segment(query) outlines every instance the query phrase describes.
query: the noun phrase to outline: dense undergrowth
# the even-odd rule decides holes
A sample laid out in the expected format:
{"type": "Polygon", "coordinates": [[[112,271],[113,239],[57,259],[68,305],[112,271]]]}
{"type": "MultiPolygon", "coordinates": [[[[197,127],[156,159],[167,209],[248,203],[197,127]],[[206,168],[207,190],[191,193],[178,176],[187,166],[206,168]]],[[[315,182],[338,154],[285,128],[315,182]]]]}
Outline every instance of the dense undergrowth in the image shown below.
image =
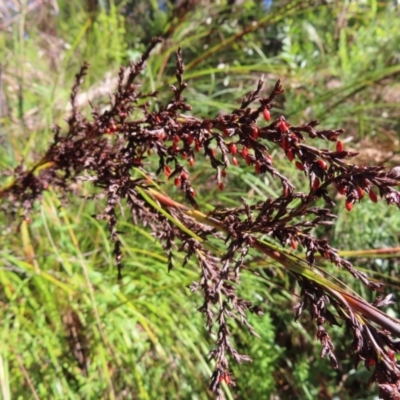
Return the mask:
{"type": "MultiPolygon", "coordinates": [[[[193,107],[191,114],[209,117],[232,111],[264,72],[267,88],[272,88],[278,77],[284,82],[286,93],[271,111],[273,120],[283,114],[299,124],[316,118],[327,128],[345,127],[345,147],[360,151],[359,163],[385,162],[389,167],[397,164],[398,96],[396,78],[400,67],[396,45],[400,31],[395,6],[371,1],[364,4],[338,2],[329,6],[295,1],[284,6],[274,1],[270,9],[253,1],[240,6],[187,1],[179,8],[164,8],[142,2],[113,3],[103,8],[100,2],[92,9],[81,7],[81,2],[58,2],[59,9],[25,8],[4,18],[1,108],[1,188],[12,182],[5,172],[22,162],[29,167],[37,162],[52,141],[51,128],[55,122],[65,129],[66,105],[73,77],[84,59],[91,64],[83,89],[86,96],[77,97],[77,108],[89,117],[88,97],[101,111],[109,93],[115,92],[118,65],[137,59],[153,35],[165,36],[140,78],[143,92],[158,90],[162,101],[170,98],[169,84],[176,84],[174,52],[182,45],[186,67],[184,78],[190,84],[184,96],[193,107]]],[[[1,287],[2,339],[0,370],[2,398],[190,398],[212,397],[207,390],[213,365],[206,359],[215,337],[207,335],[202,317],[196,311],[202,300],[186,288],[199,276],[194,261],[180,268],[184,256],[176,252],[175,268],[167,274],[168,259],[150,231],[123,217],[119,226],[124,265],[122,281],[118,282],[113,251],[106,226],[90,216],[101,213],[104,200],[86,201],[80,197],[92,195],[90,183],[78,182],[66,199],[50,186],[29,216],[31,224],[20,215],[1,214],[1,287]]],[[[255,257],[248,265],[258,273],[241,275],[240,295],[262,305],[265,315],[248,319],[262,339],[255,339],[238,326],[232,326],[232,340],[239,352],[253,357],[253,364],[231,365],[236,387],[222,386],[227,398],[352,398],[368,398],[368,372],[364,366],[354,371],[348,349],[352,339],[344,337],[342,327],[329,330],[334,341],[340,370],[332,370],[327,360],[319,360],[320,346],[314,342],[315,330],[307,315],[300,318],[301,325],[293,320],[293,307],[298,301],[299,289],[283,269],[266,257],[255,257]]],[[[349,213],[344,206],[345,198],[337,195],[335,212],[340,216],[334,227],[317,230],[321,238],[327,237],[359,269],[387,283],[388,294],[398,289],[398,229],[400,222],[397,210],[364,200],[349,213]]],[[[254,176],[254,166],[230,169],[222,192],[207,161],[198,158],[190,178],[196,185],[196,199],[202,211],[211,211],[216,205],[236,207],[244,196],[251,204],[280,195],[279,185],[267,176],[254,176]]],[[[290,177],[299,189],[308,185],[303,172],[295,169],[274,145],[270,153],[276,167],[290,177]]],[[[350,285],[366,299],[374,300],[369,291],[335,268],[334,275],[350,285]]],[[[180,191],[171,182],[168,191],[181,200],[180,191]]],[[[395,303],[386,309],[396,317],[399,308],[395,303]]],[[[121,205],[122,216],[130,213],[121,205]]]]}

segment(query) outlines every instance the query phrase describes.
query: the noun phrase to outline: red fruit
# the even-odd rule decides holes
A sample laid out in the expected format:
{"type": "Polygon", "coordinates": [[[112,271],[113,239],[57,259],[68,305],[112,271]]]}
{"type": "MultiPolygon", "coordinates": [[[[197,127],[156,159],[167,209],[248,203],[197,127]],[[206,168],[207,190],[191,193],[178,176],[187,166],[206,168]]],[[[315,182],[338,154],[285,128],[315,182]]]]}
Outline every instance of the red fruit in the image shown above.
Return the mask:
{"type": "Polygon", "coordinates": [[[344,195],[346,192],[346,187],[344,186],[340,186],[340,184],[337,188],[337,189],[339,193],[339,194],[344,195]]]}
{"type": "Polygon", "coordinates": [[[226,177],[227,173],[225,169],[224,168],[221,172],[221,176],[224,177],[226,177]]]}
{"type": "Polygon", "coordinates": [[[231,382],[231,379],[229,375],[230,374],[221,374],[219,377],[219,383],[223,383],[224,381],[228,386],[231,382]]]}
{"type": "Polygon", "coordinates": [[[391,361],[395,361],[395,355],[394,350],[393,352],[390,348],[388,351],[388,355],[391,360],[391,361]]]}
{"type": "Polygon", "coordinates": [[[286,151],[286,155],[290,162],[292,162],[294,158],[294,156],[293,152],[291,148],[290,148],[286,151]]]}
{"type": "Polygon", "coordinates": [[[195,149],[198,153],[199,150],[200,152],[201,146],[200,142],[196,140],[195,145],[195,149]]]}
{"type": "Polygon", "coordinates": [[[378,200],[377,196],[373,190],[371,189],[369,192],[369,197],[372,202],[376,203],[378,200]]]}
{"type": "Polygon", "coordinates": [[[356,189],[360,200],[361,199],[362,199],[364,195],[363,189],[361,187],[357,187],[356,189]]]}
{"type": "Polygon", "coordinates": [[[266,108],[263,110],[263,114],[264,118],[266,121],[270,121],[271,118],[269,110],[266,108]]]}
{"type": "Polygon", "coordinates": [[[229,146],[229,150],[231,154],[235,155],[237,152],[237,148],[235,144],[234,143],[230,143],[229,146]]]}
{"type": "Polygon", "coordinates": [[[193,157],[190,157],[188,161],[190,166],[193,167],[195,163],[195,161],[193,157]]]}
{"type": "Polygon", "coordinates": [[[312,184],[312,188],[313,190],[317,190],[318,189],[320,185],[320,181],[319,178],[316,177],[313,182],[312,184]]]}
{"type": "Polygon", "coordinates": [[[187,145],[190,146],[191,146],[194,140],[193,136],[192,135],[188,135],[187,140],[187,145]]]}
{"type": "Polygon", "coordinates": [[[251,165],[252,160],[250,156],[246,156],[245,159],[247,165],[251,165]]]}
{"type": "Polygon", "coordinates": [[[186,152],[183,152],[182,154],[182,158],[185,159],[187,159],[188,155],[187,156],[186,152]]]}
{"type": "Polygon", "coordinates": [[[185,181],[186,180],[188,180],[188,174],[184,171],[182,171],[181,174],[181,179],[185,181]]]}
{"type": "Polygon", "coordinates": [[[260,174],[261,172],[261,163],[258,161],[256,161],[255,166],[255,172],[256,174],[260,174]]]}
{"type": "Polygon", "coordinates": [[[165,132],[163,132],[157,136],[159,140],[163,141],[166,137],[166,136],[165,132]]]}
{"type": "Polygon", "coordinates": [[[164,172],[167,177],[169,177],[171,173],[171,169],[169,165],[166,165],[164,168],[164,172]]]}
{"type": "Polygon", "coordinates": [[[344,146],[343,143],[339,140],[336,144],[336,151],[338,152],[342,152],[344,150],[344,146]]]}
{"type": "Polygon", "coordinates": [[[235,156],[234,158],[233,156],[232,160],[232,164],[235,166],[239,165],[238,164],[238,161],[235,156]]]}
{"type": "Polygon", "coordinates": [[[345,206],[346,208],[349,212],[352,210],[353,206],[353,201],[350,201],[346,202],[345,206]]]}
{"type": "Polygon", "coordinates": [[[223,134],[226,138],[227,137],[229,136],[229,132],[227,128],[223,128],[223,134]]]}
{"type": "Polygon", "coordinates": [[[370,358],[370,359],[365,360],[365,365],[368,367],[375,365],[376,363],[374,359],[370,358]]]}
{"type": "Polygon", "coordinates": [[[287,132],[288,128],[288,127],[283,117],[281,117],[279,122],[278,125],[278,129],[282,132],[280,133],[284,133],[287,132]]]}
{"type": "Polygon", "coordinates": [[[324,160],[320,159],[317,162],[320,167],[324,170],[328,169],[327,168],[327,164],[324,160]]]}
{"type": "Polygon", "coordinates": [[[296,161],[295,165],[298,170],[304,171],[304,167],[302,163],[300,161],[296,161]]]}
{"type": "Polygon", "coordinates": [[[224,183],[223,182],[219,182],[218,186],[220,191],[222,191],[224,188],[224,183]]]}
{"type": "Polygon", "coordinates": [[[248,154],[248,150],[247,147],[243,147],[242,150],[242,152],[241,153],[244,158],[246,158],[248,154]]]}
{"type": "Polygon", "coordinates": [[[196,196],[196,194],[193,188],[190,188],[189,191],[191,196],[194,197],[196,196]]]}
{"type": "Polygon", "coordinates": [[[181,186],[181,180],[178,176],[176,179],[175,177],[174,184],[174,185],[178,187],[181,186]]]}
{"type": "Polygon", "coordinates": [[[259,131],[257,127],[254,127],[252,131],[252,138],[255,140],[257,140],[259,136],[259,131]]]}
{"type": "Polygon", "coordinates": [[[297,242],[293,239],[291,239],[291,245],[292,249],[296,250],[297,248],[297,242]]]}
{"type": "Polygon", "coordinates": [[[283,137],[281,142],[281,146],[284,151],[286,151],[288,148],[288,139],[285,137],[283,137]]]}

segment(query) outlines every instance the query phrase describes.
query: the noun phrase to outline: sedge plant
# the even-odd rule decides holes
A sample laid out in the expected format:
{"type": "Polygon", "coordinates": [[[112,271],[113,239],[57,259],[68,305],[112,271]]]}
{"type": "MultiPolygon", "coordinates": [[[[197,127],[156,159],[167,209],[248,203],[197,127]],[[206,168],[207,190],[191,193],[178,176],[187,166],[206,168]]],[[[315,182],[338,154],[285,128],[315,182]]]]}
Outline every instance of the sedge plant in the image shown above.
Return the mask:
{"type": "MultiPolygon", "coordinates": [[[[392,302],[392,296],[382,296],[383,283],[370,278],[366,272],[358,270],[325,239],[317,238],[315,229],[335,224],[334,197],[337,192],[345,197],[345,207],[349,213],[364,200],[376,203],[379,197],[389,205],[400,206],[400,193],[395,189],[400,183],[399,168],[388,170],[381,166],[361,166],[352,164],[350,159],[358,153],[346,150],[340,136],[344,133],[343,129],[318,130],[316,120],[297,126],[282,116],[272,121],[270,111],[275,105],[275,99],[284,92],[279,80],[268,96],[263,95],[264,81],[260,79],[256,88],[245,96],[237,109],[208,119],[190,114],[191,107],[185,100],[184,65],[180,48],[176,54],[176,85],[171,85],[172,96],[165,102],[158,100],[158,92],[144,93],[140,91],[140,76],[153,49],[162,39],[153,40],[139,60],[120,70],[117,91],[111,95],[108,107],[103,110],[92,108],[90,118],[84,116],[76,105],[77,94],[89,66],[85,64],[77,75],[71,94],[71,109],[65,133],[60,127],[55,127],[53,142],[40,160],[31,168],[20,165],[8,173],[10,181],[0,189],[3,212],[21,217],[21,229],[26,230],[35,206],[49,187],[66,202],[66,193],[76,193],[82,181],[93,185],[93,194],[84,196],[87,202],[105,197],[105,209],[92,217],[107,224],[119,280],[124,276],[123,234],[120,229],[121,219],[129,217],[118,212],[125,203],[134,224],[147,227],[166,252],[168,270],[173,270],[177,252],[183,254],[183,266],[191,259],[198,267],[198,279],[190,284],[190,291],[201,293],[202,299],[199,310],[204,316],[207,327],[215,339],[215,345],[209,356],[213,369],[208,387],[219,399],[223,398],[223,387],[236,385],[231,364],[251,361],[251,354],[242,354],[235,348],[231,321],[236,321],[257,338],[257,333],[248,320],[249,313],[262,317],[263,305],[247,299],[239,292],[242,274],[255,274],[254,261],[259,256],[271,259],[297,280],[301,289],[299,302],[294,310],[295,320],[307,309],[316,327],[316,336],[322,345],[321,357],[328,357],[334,368],[339,367],[328,326],[343,324],[354,339],[351,348],[355,364],[363,363],[371,372],[370,383],[377,383],[380,397],[384,399],[400,399],[400,365],[395,357],[400,351],[400,321],[380,310],[392,302]],[[229,183],[230,168],[251,167],[256,176],[267,174],[280,184],[280,193],[252,204],[244,198],[234,207],[218,206],[206,214],[196,200],[196,159],[205,158],[215,172],[213,179],[222,192],[229,183]],[[371,304],[322,268],[322,259],[349,273],[369,289],[377,293],[375,301],[371,304]],[[308,191],[299,192],[291,181],[275,167],[271,153],[272,148],[278,149],[309,180],[308,191]]],[[[40,269],[33,252],[31,261],[39,274],[40,269]]]]}

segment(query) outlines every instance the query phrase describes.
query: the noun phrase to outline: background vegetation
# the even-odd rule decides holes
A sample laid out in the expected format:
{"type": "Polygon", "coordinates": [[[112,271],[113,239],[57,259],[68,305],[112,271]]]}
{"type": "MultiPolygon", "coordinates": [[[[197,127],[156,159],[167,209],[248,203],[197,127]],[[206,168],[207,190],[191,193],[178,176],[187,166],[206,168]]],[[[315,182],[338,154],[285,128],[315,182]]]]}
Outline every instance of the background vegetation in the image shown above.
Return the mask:
{"type": "MultiPolygon", "coordinates": [[[[155,89],[169,97],[168,86],[174,82],[174,52],[181,45],[186,66],[185,78],[191,85],[186,95],[195,115],[212,116],[236,107],[243,95],[253,87],[262,73],[269,89],[280,77],[286,90],[279,112],[297,123],[317,118],[326,129],[344,127],[346,148],[360,151],[356,163],[384,163],[390,167],[398,164],[399,136],[400,10],[396,1],[231,1],[170,1],[88,0],[10,1],[1,4],[0,50],[0,187],[8,182],[8,170],[21,163],[32,164],[52,141],[52,124],[64,125],[71,84],[83,60],[91,64],[79,105],[90,113],[89,101],[101,107],[107,95],[115,90],[118,67],[137,57],[154,35],[166,38],[153,55],[142,78],[143,89],[155,89]]],[[[19,217],[0,214],[0,338],[0,386],[3,399],[19,398],[210,399],[207,387],[211,370],[206,357],[212,343],[204,328],[204,321],[197,311],[201,301],[186,288],[198,275],[195,264],[167,272],[167,259],[148,231],[127,218],[123,224],[125,264],[123,281],[118,283],[106,226],[91,218],[100,203],[87,202],[79,196],[91,193],[84,184],[72,198],[62,199],[50,189],[37,207],[28,228],[19,217]]],[[[284,272],[270,266],[267,259],[257,261],[261,278],[243,277],[243,289],[247,297],[263,302],[266,312],[262,318],[250,318],[261,338],[257,340],[238,328],[234,336],[238,349],[251,355],[255,362],[235,367],[236,387],[225,390],[228,399],[278,398],[287,399],[374,399],[367,387],[368,371],[363,367],[353,368],[343,327],[333,328],[340,368],[332,371],[328,361],[319,359],[319,345],[314,343],[314,329],[305,315],[295,324],[292,311],[298,289],[284,272]]],[[[400,215],[396,209],[365,201],[348,214],[338,196],[337,209],[339,216],[336,226],[319,234],[329,237],[358,267],[386,282],[388,292],[398,291],[400,215]],[[381,254],[370,249],[390,249],[381,254]]],[[[231,174],[225,191],[220,192],[207,166],[200,167],[198,201],[204,211],[220,204],[237,204],[241,196],[257,199],[274,194],[274,183],[237,168],[231,174]]],[[[303,175],[282,158],[278,163],[299,187],[303,186],[303,175]]],[[[370,294],[344,274],[334,273],[368,298],[370,294]]],[[[389,311],[396,317],[400,309],[395,303],[389,311]]]]}

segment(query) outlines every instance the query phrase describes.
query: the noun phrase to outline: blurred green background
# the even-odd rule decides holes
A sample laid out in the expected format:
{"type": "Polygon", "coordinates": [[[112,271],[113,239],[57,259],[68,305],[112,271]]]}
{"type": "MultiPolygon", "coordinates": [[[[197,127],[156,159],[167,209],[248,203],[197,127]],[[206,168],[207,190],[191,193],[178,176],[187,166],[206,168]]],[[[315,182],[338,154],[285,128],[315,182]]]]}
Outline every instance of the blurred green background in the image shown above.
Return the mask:
{"type": "MultiPolygon", "coordinates": [[[[153,36],[163,36],[166,40],[156,48],[141,78],[142,90],[160,90],[160,99],[168,99],[175,72],[174,53],[180,45],[186,65],[187,99],[193,106],[193,115],[207,117],[237,108],[243,95],[254,88],[261,74],[265,76],[267,94],[278,78],[282,79],[285,90],[271,116],[285,115],[294,125],[318,118],[323,128],[346,128],[343,138],[346,148],[361,152],[354,163],[399,165],[400,99],[400,7],[398,1],[294,1],[186,0],[179,1],[135,0],[9,0],[0,2],[0,187],[8,182],[10,170],[21,163],[32,165],[51,143],[54,123],[65,127],[70,89],[83,60],[91,65],[78,102],[84,113],[90,114],[89,101],[101,108],[115,89],[118,67],[138,58],[153,36]]],[[[176,267],[168,274],[166,255],[147,229],[134,225],[127,215],[119,224],[124,233],[124,279],[118,284],[107,227],[90,216],[103,208],[101,200],[89,202],[72,195],[66,203],[50,188],[34,211],[29,228],[21,226],[19,216],[0,213],[0,392],[3,399],[213,399],[207,388],[212,368],[207,359],[215,338],[205,331],[203,318],[197,311],[202,299],[188,290],[188,285],[199,276],[196,264],[180,268],[178,255],[176,267]]],[[[253,268],[259,268],[259,277],[243,275],[241,291],[246,298],[264,306],[265,316],[249,318],[262,338],[257,340],[239,326],[232,327],[237,348],[254,359],[253,363],[233,367],[237,387],[224,388],[227,399],[375,399],[377,390],[366,386],[370,373],[363,367],[354,370],[344,327],[331,328],[340,370],[332,370],[328,360],[319,359],[320,345],[314,341],[315,329],[306,312],[294,323],[292,309],[297,300],[298,287],[282,269],[270,266],[268,260],[253,260],[253,268]]],[[[387,282],[387,292],[398,292],[400,215],[397,209],[365,200],[348,214],[338,196],[336,211],[339,217],[333,228],[316,233],[343,251],[356,266],[387,282]],[[371,249],[392,248],[391,254],[374,253],[371,249]]],[[[255,177],[251,170],[232,168],[224,192],[219,192],[210,167],[200,159],[195,162],[202,174],[195,179],[200,205],[204,211],[220,204],[237,205],[242,195],[254,201],[277,194],[278,186],[267,177],[255,177]]],[[[274,162],[300,189],[308,184],[303,175],[275,150],[274,162]]],[[[371,294],[341,271],[331,271],[371,301],[371,294]]],[[[90,194],[90,186],[78,187],[80,195],[90,194]]],[[[400,308],[395,304],[387,312],[396,317],[400,308]]],[[[324,147],[332,147],[333,143],[320,143],[324,147]]]]}

